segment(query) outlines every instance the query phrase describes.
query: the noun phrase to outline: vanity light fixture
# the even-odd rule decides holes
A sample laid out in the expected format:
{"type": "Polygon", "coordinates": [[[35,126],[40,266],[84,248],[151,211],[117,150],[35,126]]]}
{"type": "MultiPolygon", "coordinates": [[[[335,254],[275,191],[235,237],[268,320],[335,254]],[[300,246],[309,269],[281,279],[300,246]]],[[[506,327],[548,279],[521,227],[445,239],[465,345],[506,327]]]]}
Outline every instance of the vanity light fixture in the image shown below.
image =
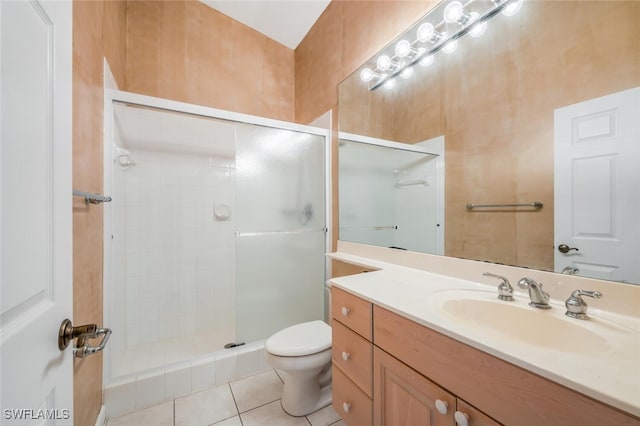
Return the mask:
{"type": "Polygon", "coordinates": [[[422,66],[426,68],[427,67],[431,66],[434,62],[434,56],[432,55],[427,55],[422,58],[419,63],[422,66]]]}
{"type": "Polygon", "coordinates": [[[457,48],[458,42],[457,38],[456,40],[450,40],[445,43],[442,48],[443,52],[448,54],[453,53],[457,48]]]}
{"type": "Polygon", "coordinates": [[[408,40],[404,39],[403,39],[396,44],[395,51],[396,55],[401,58],[406,57],[412,54],[414,55],[418,53],[417,50],[413,49],[410,42],[408,40]]]}
{"type": "Polygon", "coordinates": [[[476,38],[482,36],[486,31],[488,25],[486,21],[480,22],[476,22],[480,15],[476,12],[472,12],[470,15],[470,21],[472,22],[471,29],[469,33],[470,36],[476,38]]]}
{"type": "Polygon", "coordinates": [[[443,34],[436,31],[434,25],[428,22],[420,25],[418,28],[416,36],[417,36],[417,40],[423,43],[429,42],[433,44],[437,44],[439,42],[444,38],[443,34]]]}
{"type": "Polygon", "coordinates": [[[360,77],[363,82],[369,82],[375,79],[380,79],[385,77],[385,75],[384,74],[380,74],[375,72],[369,68],[364,68],[360,73],[360,77]]]}
{"type": "Polygon", "coordinates": [[[463,27],[471,18],[470,14],[464,11],[464,7],[461,2],[457,1],[453,1],[446,6],[443,15],[444,21],[451,24],[453,23],[457,23],[463,27]]]}
{"type": "Polygon", "coordinates": [[[413,74],[413,67],[407,67],[409,68],[405,68],[400,74],[400,77],[404,78],[402,79],[407,79],[411,77],[413,74]]]}
{"type": "Polygon", "coordinates": [[[450,53],[456,50],[458,39],[468,34],[472,37],[478,37],[486,32],[488,20],[499,14],[511,16],[521,10],[524,0],[495,0],[489,1],[467,0],[463,4],[460,0],[444,1],[434,9],[425,19],[432,19],[436,15],[444,17],[439,22],[425,21],[407,31],[400,40],[395,43],[392,54],[384,53],[377,58],[375,69],[365,67],[360,73],[361,80],[368,84],[370,90],[374,90],[384,85],[387,89],[396,85],[395,77],[400,76],[405,79],[409,78],[413,73],[412,67],[419,62],[421,66],[428,67],[434,62],[434,55],[442,50],[446,53],[450,53]],[[405,37],[413,33],[416,38],[413,42],[405,37]],[[452,30],[451,24],[455,24],[456,29],[452,30]]]}
{"type": "Polygon", "coordinates": [[[516,0],[511,2],[502,10],[502,14],[506,16],[512,16],[516,14],[521,10],[523,2],[523,0],[516,0]]]}

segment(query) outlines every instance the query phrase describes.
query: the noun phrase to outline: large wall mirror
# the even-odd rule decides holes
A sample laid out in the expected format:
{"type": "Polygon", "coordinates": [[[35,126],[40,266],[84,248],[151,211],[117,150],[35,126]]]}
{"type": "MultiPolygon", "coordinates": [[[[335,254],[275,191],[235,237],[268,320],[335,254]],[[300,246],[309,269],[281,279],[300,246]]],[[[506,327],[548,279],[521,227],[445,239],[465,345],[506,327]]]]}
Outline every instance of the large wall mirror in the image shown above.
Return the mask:
{"type": "MultiPolygon", "coordinates": [[[[395,223],[375,223],[371,217],[362,222],[365,200],[359,187],[367,173],[345,173],[343,168],[362,169],[368,160],[372,170],[380,170],[385,162],[379,154],[359,149],[357,166],[348,152],[355,140],[417,146],[436,139],[443,143],[441,174],[410,176],[413,181],[428,180],[430,185],[442,185],[442,214],[424,214],[428,227],[440,227],[439,233],[423,233],[430,238],[441,238],[444,246],[425,242],[423,252],[640,284],[640,24],[640,1],[463,1],[445,0],[341,83],[339,87],[340,240],[373,243],[378,226],[398,226],[393,232],[413,233],[395,223]]],[[[398,156],[388,155],[390,185],[397,191],[408,191],[398,184],[398,156]]],[[[399,239],[389,237],[376,244],[398,246],[399,239]]]]}

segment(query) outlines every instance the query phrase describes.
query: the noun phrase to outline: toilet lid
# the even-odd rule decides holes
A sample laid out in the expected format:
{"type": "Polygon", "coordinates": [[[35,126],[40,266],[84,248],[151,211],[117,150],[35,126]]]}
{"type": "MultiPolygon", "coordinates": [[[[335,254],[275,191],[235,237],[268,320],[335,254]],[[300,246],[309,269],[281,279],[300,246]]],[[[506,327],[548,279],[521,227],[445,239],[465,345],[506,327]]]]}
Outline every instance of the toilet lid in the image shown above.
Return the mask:
{"type": "Polygon", "coordinates": [[[277,332],[268,339],[265,344],[266,350],[273,355],[282,356],[303,356],[318,353],[331,348],[331,327],[321,320],[306,322],[289,327],[277,332]]]}

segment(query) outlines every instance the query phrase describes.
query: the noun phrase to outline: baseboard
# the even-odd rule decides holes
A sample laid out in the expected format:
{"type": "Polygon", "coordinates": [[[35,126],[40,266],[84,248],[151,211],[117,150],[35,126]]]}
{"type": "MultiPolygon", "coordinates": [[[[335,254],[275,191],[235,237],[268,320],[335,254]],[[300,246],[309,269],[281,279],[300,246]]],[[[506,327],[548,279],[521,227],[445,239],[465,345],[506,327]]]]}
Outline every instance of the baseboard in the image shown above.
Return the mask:
{"type": "Polygon", "coordinates": [[[105,407],[106,406],[102,405],[98,414],[96,421],[95,426],[104,426],[106,421],[106,412],[105,407]]]}

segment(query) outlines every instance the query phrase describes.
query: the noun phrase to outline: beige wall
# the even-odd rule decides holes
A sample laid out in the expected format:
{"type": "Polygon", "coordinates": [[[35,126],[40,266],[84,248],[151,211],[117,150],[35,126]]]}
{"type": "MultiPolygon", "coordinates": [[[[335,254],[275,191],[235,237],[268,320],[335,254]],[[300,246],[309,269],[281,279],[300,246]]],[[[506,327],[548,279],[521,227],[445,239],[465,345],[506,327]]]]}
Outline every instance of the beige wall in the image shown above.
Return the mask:
{"type": "MultiPolygon", "coordinates": [[[[103,0],[89,1],[75,0],[73,8],[73,188],[98,193],[103,193],[103,56],[107,58],[112,72],[121,89],[144,94],[290,121],[294,119],[294,52],[198,2],[158,2],[103,0]]],[[[81,199],[73,199],[74,324],[103,323],[103,207],[94,205],[87,207],[81,199]]],[[[102,402],[102,354],[97,354],[82,360],[74,360],[74,423],[81,426],[94,424],[102,402]]]]}
{"type": "Polygon", "coordinates": [[[461,40],[457,51],[451,55],[439,55],[433,66],[426,69],[417,68],[412,80],[398,83],[393,91],[381,90],[370,92],[355,77],[341,89],[341,124],[346,131],[410,143],[414,143],[445,134],[446,142],[445,248],[447,255],[552,270],[554,258],[553,110],[557,108],[640,85],[640,34],[637,23],[640,12],[640,2],[528,2],[523,12],[508,19],[493,19],[486,34],[480,39],[466,38],[461,40]],[[544,208],[537,212],[467,212],[466,203],[522,203],[542,200],[544,208]]]}
{"type": "Polygon", "coordinates": [[[129,1],[126,14],[127,26],[126,73],[124,90],[132,92],[282,120],[294,121],[294,51],[213,9],[197,1],[129,1]]]}
{"type": "MultiPolygon", "coordinates": [[[[118,1],[81,1],[75,0],[73,7],[73,188],[85,191],[103,193],[103,174],[102,170],[103,142],[102,138],[103,120],[103,53],[107,55],[115,76],[121,81],[124,74],[123,61],[124,43],[124,21],[125,3],[118,1]]],[[[74,197],[73,206],[73,289],[74,293],[73,310],[74,324],[96,323],[101,327],[103,323],[103,211],[101,206],[86,206],[81,198],[74,197]]],[[[74,424],[79,426],[94,425],[102,403],[102,353],[87,358],[74,360],[74,424]]]]}
{"type": "Polygon", "coordinates": [[[437,2],[433,1],[379,1],[333,0],[300,44],[295,51],[295,121],[301,123],[308,123],[327,111],[337,106],[338,98],[338,84],[370,57],[423,15],[437,2]]]}
{"type": "Polygon", "coordinates": [[[314,25],[295,51],[295,121],[305,125],[332,108],[332,200],[333,209],[332,220],[333,249],[335,249],[338,235],[338,178],[337,174],[338,148],[337,142],[338,120],[338,85],[365,61],[428,11],[437,1],[379,1],[333,0],[314,25]]]}

